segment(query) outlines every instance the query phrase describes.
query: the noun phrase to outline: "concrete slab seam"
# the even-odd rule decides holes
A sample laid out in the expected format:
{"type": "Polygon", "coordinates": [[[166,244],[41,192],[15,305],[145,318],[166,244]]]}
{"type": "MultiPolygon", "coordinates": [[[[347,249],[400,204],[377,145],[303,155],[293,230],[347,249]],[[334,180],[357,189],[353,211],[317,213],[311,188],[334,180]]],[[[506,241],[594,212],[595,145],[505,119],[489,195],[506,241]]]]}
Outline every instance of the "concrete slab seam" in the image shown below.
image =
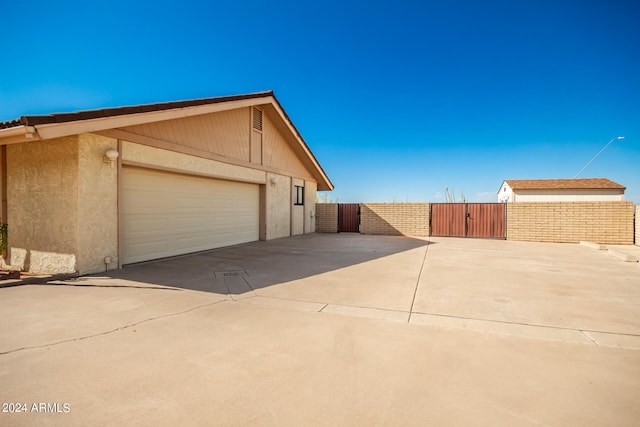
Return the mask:
{"type": "Polygon", "coordinates": [[[258,297],[268,299],[285,300],[283,301],[301,302],[308,303],[321,304],[330,305],[327,303],[315,301],[312,301],[300,299],[284,298],[285,297],[272,296],[262,295],[256,292],[255,296],[258,297]]]}
{"type": "Polygon", "coordinates": [[[419,285],[426,261],[426,260],[431,242],[432,241],[428,241],[428,242],[425,249],[425,253],[422,262],[418,277],[416,283],[412,300],[407,321],[408,324],[411,320],[411,318],[413,311],[413,309],[415,302],[419,285]]]}
{"type": "Polygon", "coordinates": [[[0,352],[0,356],[23,351],[45,348],[72,342],[79,341],[106,335],[121,331],[153,321],[181,315],[197,310],[201,308],[215,305],[228,300],[224,299],[222,300],[218,300],[211,303],[199,305],[182,311],[146,319],[130,324],[125,325],[114,329],[80,337],[72,338],[51,343],[41,345],[25,347],[6,351],[0,352]]]}
{"type": "Polygon", "coordinates": [[[384,309],[344,305],[332,304],[328,304],[323,313],[342,316],[366,318],[387,321],[393,321],[403,323],[407,323],[406,317],[408,317],[408,312],[404,311],[384,309]],[[401,319],[396,315],[404,315],[402,319],[401,319]]]}
{"type": "MultiPolygon", "coordinates": [[[[409,311],[399,310],[395,310],[386,308],[372,307],[360,306],[356,305],[334,304],[327,303],[314,301],[295,299],[279,297],[271,296],[267,296],[256,294],[256,297],[267,299],[283,300],[284,301],[298,302],[316,304],[325,304],[318,312],[323,312],[326,308],[331,306],[342,307],[348,307],[360,309],[373,310],[383,311],[393,313],[405,313],[409,314],[409,311]]],[[[232,300],[235,302],[240,302],[242,301],[232,300]]]]}
{"type": "Polygon", "coordinates": [[[334,304],[326,304],[327,306],[344,307],[355,308],[360,309],[371,310],[384,311],[392,313],[404,313],[408,314],[410,312],[403,310],[397,310],[386,308],[372,307],[360,306],[356,305],[334,304]]]}
{"type": "Polygon", "coordinates": [[[480,321],[503,324],[510,325],[516,325],[523,326],[544,328],[558,330],[575,331],[583,333],[589,332],[632,337],[640,337],[640,334],[622,333],[607,331],[600,331],[590,330],[588,331],[576,328],[570,328],[536,324],[531,324],[519,322],[512,322],[489,319],[475,318],[462,316],[446,315],[434,313],[415,312],[415,313],[424,315],[441,317],[446,318],[452,318],[475,321],[480,321]]]}

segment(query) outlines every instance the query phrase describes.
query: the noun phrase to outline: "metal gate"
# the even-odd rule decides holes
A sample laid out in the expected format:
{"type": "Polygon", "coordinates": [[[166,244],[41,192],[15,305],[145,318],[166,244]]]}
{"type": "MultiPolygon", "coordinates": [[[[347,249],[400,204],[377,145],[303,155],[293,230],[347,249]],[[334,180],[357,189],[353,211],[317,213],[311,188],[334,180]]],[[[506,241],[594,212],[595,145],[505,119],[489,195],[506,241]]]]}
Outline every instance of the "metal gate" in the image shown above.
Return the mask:
{"type": "Polygon", "coordinates": [[[359,232],[360,218],[360,205],[356,203],[350,204],[338,204],[338,232],[359,232]]]}
{"type": "Polygon", "coordinates": [[[505,239],[505,222],[506,204],[502,203],[432,203],[430,206],[430,236],[455,237],[494,238],[505,239]]]}

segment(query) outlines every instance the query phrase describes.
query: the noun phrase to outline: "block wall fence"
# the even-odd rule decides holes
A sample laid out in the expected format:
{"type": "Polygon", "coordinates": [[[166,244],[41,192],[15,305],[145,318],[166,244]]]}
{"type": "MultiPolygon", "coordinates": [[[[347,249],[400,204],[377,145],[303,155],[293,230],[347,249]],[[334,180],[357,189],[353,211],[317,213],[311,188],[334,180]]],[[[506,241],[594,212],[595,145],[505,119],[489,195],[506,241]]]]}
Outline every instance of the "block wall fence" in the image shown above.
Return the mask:
{"type": "Polygon", "coordinates": [[[640,205],[636,205],[635,212],[635,244],[640,246],[640,205]]]}
{"type": "Polygon", "coordinates": [[[327,233],[338,233],[338,203],[316,203],[316,232],[327,233]]]}
{"type": "Polygon", "coordinates": [[[544,242],[554,242],[577,243],[581,241],[589,241],[602,244],[634,244],[634,211],[633,202],[525,202],[509,203],[507,207],[507,220],[506,227],[508,240],[518,240],[544,242]]]}
{"type": "Polygon", "coordinates": [[[360,213],[360,231],[362,234],[383,235],[396,235],[429,236],[429,216],[430,214],[429,203],[362,203],[360,213]]]}
{"type": "MultiPolygon", "coordinates": [[[[633,244],[640,245],[640,205],[634,207],[631,201],[622,202],[521,202],[508,204],[506,223],[507,240],[576,243],[584,240],[602,244],[633,244]]],[[[428,203],[361,203],[360,208],[360,230],[361,234],[386,235],[429,236],[430,209],[428,203]]],[[[338,233],[338,203],[317,203],[316,208],[316,232],[338,233]]]]}

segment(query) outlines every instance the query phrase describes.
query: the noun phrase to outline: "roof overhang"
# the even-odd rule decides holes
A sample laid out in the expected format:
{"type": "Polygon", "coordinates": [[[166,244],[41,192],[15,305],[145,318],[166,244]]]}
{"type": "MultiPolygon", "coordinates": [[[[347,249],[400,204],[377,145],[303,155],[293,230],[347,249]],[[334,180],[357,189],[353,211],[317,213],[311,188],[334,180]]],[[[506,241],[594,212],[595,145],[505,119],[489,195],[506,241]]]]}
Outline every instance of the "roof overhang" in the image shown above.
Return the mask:
{"type": "Polygon", "coordinates": [[[18,125],[10,128],[0,129],[0,145],[5,145],[15,143],[27,142],[41,139],[35,127],[36,126],[18,125]]]}
{"type": "Polygon", "coordinates": [[[97,132],[129,126],[183,118],[247,107],[270,105],[275,113],[275,118],[280,121],[280,128],[286,129],[297,146],[297,150],[304,158],[305,162],[311,169],[312,174],[317,180],[318,190],[333,190],[334,186],[322,168],[307,144],[278,101],[272,91],[268,91],[241,95],[176,102],[142,105],[130,107],[123,107],[38,116],[23,116],[19,119],[2,123],[5,127],[0,129],[0,145],[19,143],[56,138],[83,133],[97,132]]]}

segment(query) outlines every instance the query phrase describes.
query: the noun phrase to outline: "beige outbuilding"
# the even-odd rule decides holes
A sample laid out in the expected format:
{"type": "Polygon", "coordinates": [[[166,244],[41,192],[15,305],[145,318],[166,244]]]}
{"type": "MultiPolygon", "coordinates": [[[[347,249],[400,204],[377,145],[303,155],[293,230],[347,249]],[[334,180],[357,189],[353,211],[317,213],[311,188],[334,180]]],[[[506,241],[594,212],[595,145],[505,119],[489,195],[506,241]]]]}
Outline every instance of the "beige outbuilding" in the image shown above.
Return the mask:
{"type": "Polygon", "coordinates": [[[272,92],[268,91],[251,94],[27,117],[0,123],[0,169],[2,200],[1,222],[8,224],[8,243],[6,261],[13,267],[36,273],[93,273],[133,263],[259,240],[267,240],[315,231],[315,203],[317,190],[333,190],[332,183],[272,92]]]}
{"type": "Polygon", "coordinates": [[[624,192],[626,187],[606,178],[575,178],[571,179],[543,179],[521,180],[504,180],[498,192],[498,202],[563,202],[624,201],[624,192]]]}

